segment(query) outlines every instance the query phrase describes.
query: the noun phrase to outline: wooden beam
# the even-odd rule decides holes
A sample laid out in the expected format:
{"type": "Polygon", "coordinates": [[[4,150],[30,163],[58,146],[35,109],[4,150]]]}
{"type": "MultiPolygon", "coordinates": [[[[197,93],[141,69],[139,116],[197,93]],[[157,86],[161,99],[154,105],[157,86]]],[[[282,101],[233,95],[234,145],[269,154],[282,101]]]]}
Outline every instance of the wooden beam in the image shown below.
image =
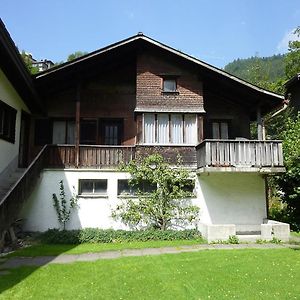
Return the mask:
{"type": "Polygon", "coordinates": [[[80,162],[80,146],[79,148],[80,140],[80,111],[81,93],[81,86],[80,82],[77,86],[76,93],[76,111],[75,130],[75,165],[78,169],[80,162]]]}
{"type": "Polygon", "coordinates": [[[263,124],[261,114],[261,108],[259,105],[257,108],[257,134],[258,140],[263,140],[263,124]]]}
{"type": "Polygon", "coordinates": [[[198,134],[197,136],[198,138],[198,143],[200,143],[204,140],[204,136],[203,117],[202,115],[198,115],[197,117],[198,121],[197,119],[198,134]]]}

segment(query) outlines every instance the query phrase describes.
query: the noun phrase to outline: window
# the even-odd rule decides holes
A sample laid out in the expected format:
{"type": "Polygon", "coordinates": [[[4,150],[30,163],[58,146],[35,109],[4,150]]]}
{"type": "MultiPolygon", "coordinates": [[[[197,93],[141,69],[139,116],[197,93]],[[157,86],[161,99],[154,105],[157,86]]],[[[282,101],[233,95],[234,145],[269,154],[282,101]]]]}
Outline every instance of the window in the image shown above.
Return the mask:
{"type": "Polygon", "coordinates": [[[96,144],[97,138],[97,121],[95,120],[82,120],[80,124],[80,143],[83,144],[96,144]]]}
{"type": "Polygon", "coordinates": [[[224,122],[219,121],[215,121],[213,122],[212,123],[212,135],[213,139],[228,139],[229,137],[229,129],[228,122],[224,121],[224,122]]]}
{"type": "Polygon", "coordinates": [[[107,179],[80,179],[79,182],[79,194],[82,195],[107,195],[107,179]]]}
{"type": "Polygon", "coordinates": [[[16,118],[17,110],[13,108],[5,103],[1,101],[0,102],[0,138],[12,143],[15,143],[15,134],[16,118]]]}
{"type": "Polygon", "coordinates": [[[163,92],[170,93],[177,92],[177,86],[176,79],[174,78],[163,78],[163,92]]]}
{"type": "Polygon", "coordinates": [[[129,180],[127,179],[119,179],[118,182],[118,195],[121,196],[129,195],[132,196],[136,195],[138,190],[139,190],[144,193],[148,193],[152,192],[156,189],[156,185],[152,184],[148,181],[143,181],[140,186],[133,186],[129,184],[129,180]]]}
{"type": "Polygon", "coordinates": [[[197,144],[197,133],[196,114],[152,114],[144,114],[144,143],[149,144],[197,144]]]}
{"type": "Polygon", "coordinates": [[[133,186],[129,185],[129,181],[126,179],[119,179],[118,182],[118,195],[131,195],[131,196],[135,195],[136,191],[136,190],[133,186]]]}
{"type": "Polygon", "coordinates": [[[73,121],[59,120],[54,120],[53,123],[53,128],[52,143],[55,144],[75,144],[75,122],[73,121]]]}
{"type": "Polygon", "coordinates": [[[123,135],[123,120],[121,119],[100,119],[100,128],[102,143],[105,145],[119,145],[122,143],[123,135]]]}

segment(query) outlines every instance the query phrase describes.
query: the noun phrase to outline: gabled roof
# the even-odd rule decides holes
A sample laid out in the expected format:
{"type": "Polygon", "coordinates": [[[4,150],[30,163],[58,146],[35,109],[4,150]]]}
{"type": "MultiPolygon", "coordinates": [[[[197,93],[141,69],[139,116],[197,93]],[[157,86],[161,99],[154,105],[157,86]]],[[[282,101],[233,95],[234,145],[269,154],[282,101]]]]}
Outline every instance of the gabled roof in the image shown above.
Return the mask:
{"type": "Polygon", "coordinates": [[[3,22],[0,17],[0,67],[5,74],[8,79],[16,90],[24,102],[32,112],[37,111],[41,111],[41,105],[38,96],[34,87],[33,81],[30,74],[27,69],[12,39],[3,22]]]}
{"type": "Polygon", "coordinates": [[[296,82],[300,82],[300,73],[298,73],[294,76],[284,84],[287,89],[294,85],[296,82]]]}
{"type": "Polygon", "coordinates": [[[197,65],[214,72],[228,79],[251,89],[263,95],[271,96],[281,101],[284,100],[284,97],[278,94],[263,89],[257,86],[245,81],[222,70],[200,60],[190,55],[184,53],[171,47],[166,45],[151,38],[139,32],[138,34],[118,42],[85,55],[78,58],[72,61],[68,62],[62,64],[52,68],[36,74],[36,79],[41,79],[54,74],[73,67],[95,57],[103,55],[113,50],[124,47],[126,45],[136,43],[139,41],[143,41],[157,47],[167,51],[197,65]]]}

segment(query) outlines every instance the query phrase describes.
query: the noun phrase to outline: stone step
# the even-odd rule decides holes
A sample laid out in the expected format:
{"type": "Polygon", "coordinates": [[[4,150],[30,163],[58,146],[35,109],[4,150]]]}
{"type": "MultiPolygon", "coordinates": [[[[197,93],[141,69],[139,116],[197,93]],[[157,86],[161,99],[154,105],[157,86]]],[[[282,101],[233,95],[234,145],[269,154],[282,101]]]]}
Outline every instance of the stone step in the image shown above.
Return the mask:
{"type": "Polygon", "coordinates": [[[256,242],[256,241],[261,239],[261,235],[252,234],[250,235],[246,235],[242,234],[244,235],[235,235],[238,237],[239,241],[244,242],[256,242]]]}
{"type": "Polygon", "coordinates": [[[1,181],[0,186],[0,200],[4,198],[4,197],[7,193],[12,187],[19,179],[23,174],[26,169],[22,168],[19,168],[17,169],[3,180],[1,181]]]}

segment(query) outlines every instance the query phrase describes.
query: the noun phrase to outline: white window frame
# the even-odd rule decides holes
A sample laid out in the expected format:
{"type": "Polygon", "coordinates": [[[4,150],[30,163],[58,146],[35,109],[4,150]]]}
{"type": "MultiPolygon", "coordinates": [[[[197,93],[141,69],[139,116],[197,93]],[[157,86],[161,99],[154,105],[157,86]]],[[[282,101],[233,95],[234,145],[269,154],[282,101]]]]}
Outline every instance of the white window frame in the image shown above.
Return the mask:
{"type": "Polygon", "coordinates": [[[198,119],[197,114],[173,113],[150,113],[146,112],[148,113],[143,113],[142,122],[142,133],[143,139],[141,144],[144,145],[152,145],[171,146],[194,146],[198,144],[198,119]],[[169,116],[168,129],[169,135],[169,139],[168,143],[160,143],[156,140],[158,140],[158,136],[157,131],[158,130],[157,117],[158,114],[166,114],[169,116]],[[172,141],[172,137],[170,134],[170,128],[172,125],[172,115],[177,115],[180,114],[182,117],[182,123],[183,139],[183,143],[173,143],[172,141]],[[145,114],[151,114],[155,116],[155,124],[154,122],[155,130],[155,141],[156,142],[152,143],[145,142],[146,139],[145,134],[145,114]],[[195,138],[195,143],[186,143],[186,136],[185,117],[187,115],[194,115],[195,119],[195,130],[194,136],[195,138]]]}
{"type": "Polygon", "coordinates": [[[108,179],[102,178],[93,179],[89,178],[80,178],[78,181],[78,196],[82,198],[107,198],[108,196],[108,179]],[[88,192],[82,193],[81,188],[81,182],[84,181],[89,181],[93,182],[93,188],[92,192],[88,192]],[[106,191],[102,193],[96,193],[95,190],[95,182],[98,181],[106,181],[106,191]]]}

